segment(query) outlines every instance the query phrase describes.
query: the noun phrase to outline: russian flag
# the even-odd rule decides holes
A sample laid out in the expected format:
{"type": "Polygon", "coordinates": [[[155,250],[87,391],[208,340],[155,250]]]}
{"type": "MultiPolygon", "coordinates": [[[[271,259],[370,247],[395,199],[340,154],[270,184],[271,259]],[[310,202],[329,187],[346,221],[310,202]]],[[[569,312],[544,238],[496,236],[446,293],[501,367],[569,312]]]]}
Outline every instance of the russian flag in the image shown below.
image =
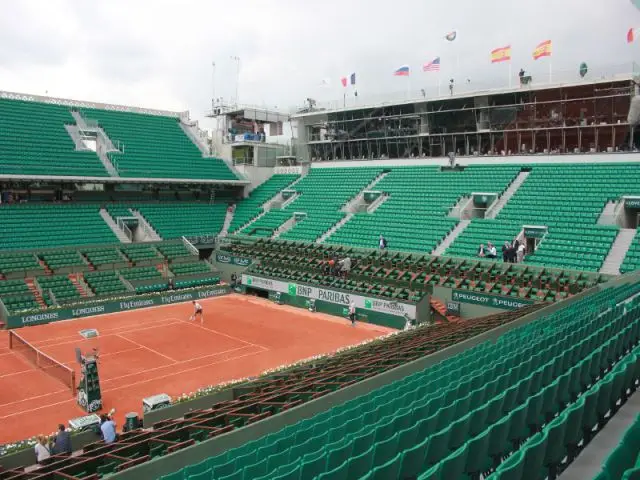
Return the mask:
{"type": "Polygon", "coordinates": [[[394,71],[394,76],[409,76],[410,74],[410,67],[407,65],[403,65],[394,71]]]}

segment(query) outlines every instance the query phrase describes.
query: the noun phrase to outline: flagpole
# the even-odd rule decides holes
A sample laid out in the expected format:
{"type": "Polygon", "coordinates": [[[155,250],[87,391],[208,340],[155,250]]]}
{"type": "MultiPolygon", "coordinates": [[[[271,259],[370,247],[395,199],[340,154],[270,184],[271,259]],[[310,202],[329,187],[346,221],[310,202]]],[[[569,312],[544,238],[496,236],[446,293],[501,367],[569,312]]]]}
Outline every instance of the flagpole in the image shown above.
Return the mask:
{"type": "Polygon", "coordinates": [[[509,60],[508,73],[509,82],[508,84],[510,89],[512,86],[512,69],[511,60],[509,60]]]}
{"type": "Polygon", "coordinates": [[[549,82],[551,85],[552,81],[552,63],[553,62],[549,61],[549,82]]]}

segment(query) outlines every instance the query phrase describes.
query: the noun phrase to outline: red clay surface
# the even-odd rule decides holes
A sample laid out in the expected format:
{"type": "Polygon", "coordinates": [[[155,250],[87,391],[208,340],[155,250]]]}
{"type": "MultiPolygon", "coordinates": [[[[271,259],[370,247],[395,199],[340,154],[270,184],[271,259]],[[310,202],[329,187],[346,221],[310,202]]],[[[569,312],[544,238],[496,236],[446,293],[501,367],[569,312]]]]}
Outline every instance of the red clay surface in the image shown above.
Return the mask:
{"type": "MultiPolygon", "coordinates": [[[[262,299],[237,295],[201,300],[205,314],[204,324],[189,321],[192,311],[191,303],[178,304],[54,323],[16,330],[20,335],[48,355],[76,370],[76,379],[80,380],[79,366],[75,362],[75,346],[86,352],[97,346],[100,353],[99,371],[105,411],[116,407],[117,424],[121,426],[126,412],[137,412],[142,416],[142,398],[164,392],[173,397],[210,385],[257,375],[266,370],[390,333],[391,329],[360,323],[353,329],[347,320],[286,306],[279,306],[262,299]],[[100,336],[92,339],[81,338],[79,330],[97,328],[100,336]]],[[[62,383],[35,367],[20,354],[9,349],[8,332],[0,330],[0,443],[15,441],[41,433],[52,433],[58,424],[86,414],[77,404],[70,391],[62,383]]]]}

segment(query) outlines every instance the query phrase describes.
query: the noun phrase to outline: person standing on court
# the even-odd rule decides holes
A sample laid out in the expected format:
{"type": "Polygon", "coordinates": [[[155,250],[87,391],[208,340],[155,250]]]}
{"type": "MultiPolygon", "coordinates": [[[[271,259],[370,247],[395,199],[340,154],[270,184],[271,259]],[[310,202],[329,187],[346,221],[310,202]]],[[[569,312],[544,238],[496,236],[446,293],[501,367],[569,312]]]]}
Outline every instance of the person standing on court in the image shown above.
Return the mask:
{"type": "Polygon", "coordinates": [[[351,302],[349,306],[349,319],[351,320],[351,324],[354,328],[355,327],[356,317],[356,310],[355,303],[353,302],[351,302]]]}

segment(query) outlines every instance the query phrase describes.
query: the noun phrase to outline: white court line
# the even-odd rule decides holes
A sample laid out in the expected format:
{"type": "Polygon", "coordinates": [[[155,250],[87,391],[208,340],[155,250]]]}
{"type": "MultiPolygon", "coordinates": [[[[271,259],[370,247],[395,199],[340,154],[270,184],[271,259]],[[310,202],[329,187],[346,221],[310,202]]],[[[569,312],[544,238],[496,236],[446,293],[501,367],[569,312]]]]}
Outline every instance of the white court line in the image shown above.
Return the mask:
{"type": "MultiPolygon", "coordinates": [[[[165,365],[146,369],[142,371],[128,374],[120,375],[116,377],[104,379],[100,384],[118,380],[132,376],[138,376],[142,373],[158,370],[169,367],[173,366],[175,365],[165,365]]],[[[180,362],[179,363],[186,364],[190,362],[207,358],[216,356],[235,351],[244,349],[250,346],[241,346],[235,348],[211,354],[205,355],[180,362]]]]}
{"type": "Polygon", "coordinates": [[[190,321],[182,320],[175,317],[171,317],[166,320],[176,320],[183,323],[194,326],[201,329],[223,336],[236,341],[244,343],[248,345],[261,348],[266,349],[266,347],[238,338],[210,328],[204,326],[194,321],[190,321]]]}
{"type": "MultiPolygon", "coordinates": [[[[84,342],[88,341],[92,339],[101,338],[105,338],[114,336],[118,336],[121,334],[130,333],[147,330],[165,327],[166,326],[178,325],[181,322],[169,322],[171,323],[142,328],[136,328],[128,330],[121,332],[117,332],[101,334],[97,337],[92,337],[91,339],[83,338],[56,343],[50,344],[45,344],[35,345],[37,349],[43,350],[47,348],[70,344],[74,344],[80,342],[84,342]]],[[[58,337],[61,338],[71,338],[69,337],[58,337]]],[[[106,354],[101,354],[102,357],[106,354]]]]}
{"type": "MultiPolygon", "coordinates": [[[[34,366],[31,368],[26,370],[0,375],[0,381],[4,378],[19,374],[30,372],[42,372],[42,370],[34,366]]],[[[133,347],[135,348],[130,348],[104,354],[101,354],[100,357],[101,358],[112,355],[116,355],[133,351],[140,350],[140,347],[133,347]]],[[[59,362],[62,364],[71,368],[73,368],[74,362],[59,362]]],[[[25,363],[30,364],[27,360],[23,360],[25,363]]],[[[20,356],[16,358],[21,358],[20,356]]]]}
{"type": "MultiPolygon", "coordinates": [[[[102,331],[106,333],[100,333],[98,337],[101,337],[134,331],[155,328],[159,326],[163,326],[168,324],[158,325],[169,319],[163,318],[164,319],[153,321],[140,323],[134,326],[130,325],[116,327],[111,330],[107,329],[95,328],[100,332],[102,331]],[[140,325],[153,325],[149,327],[139,328],[140,325]],[[119,331],[124,329],[124,332],[119,331]]],[[[27,340],[33,345],[39,347],[43,347],[65,343],[69,343],[80,336],[78,332],[74,334],[55,337],[50,337],[46,339],[33,341],[27,340]],[[64,340],[69,338],[69,342],[64,342],[52,344],[46,342],[54,340],[64,340]]],[[[82,338],[78,340],[83,341],[88,339],[82,338]]],[[[170,322],[171,326],[177,322],[170,322]]]]}
{"type": "Polygon", "coordinates": [[[115,336],[127,341],[133,344],[138,346],[139,348],[144,349],[148,351],[166,359],[172,362],[173,364],[180,363],[182,363],[151,348],[141,344],[133,340],[127,338],[119,334],[115,335],[115,336]]]}
{"type": "MultiPolygon", "coordinates": [[[[127,389],[138,385],[165,378],[169,376],[180,375],[192,371],[231,361],[237,360],[241,358],[257,354],[263,352],[253,352],[251,353],[245,354],[224,360],[203,365],[171,373],[170,375],[165,375],[151,379],[147,379],[121,386],[103,390],[105,392],[110,392],[123,389],[127,389]]],[[[74,400],[72,399],[45,405],[42,405],[32,409],[25,410],[14,412],[8,415],[0,417],[0,420],[5,419],[26,413],[28,413],[55,406],[64,404],[74,400]]],[[[24,401],[32,398],[23,400],[24,401]]]]}

